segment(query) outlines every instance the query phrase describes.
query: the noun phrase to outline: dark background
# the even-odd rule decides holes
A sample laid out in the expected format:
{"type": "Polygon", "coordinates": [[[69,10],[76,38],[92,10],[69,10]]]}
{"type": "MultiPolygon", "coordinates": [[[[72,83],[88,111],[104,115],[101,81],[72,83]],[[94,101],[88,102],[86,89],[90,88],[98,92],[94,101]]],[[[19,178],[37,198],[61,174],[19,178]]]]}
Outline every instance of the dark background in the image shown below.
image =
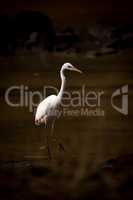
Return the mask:
{"type": "MultiPolygon", "coordinates": [[[[57,0],[19,1],[8,1],[6,0],[0,3],[0,108],[1,112],[0,119],[0,199],[18,199],[23,200],[31,198],[36,200],[49,199],[77,200],[84,199],[120,200],[133,199],[133,128],[132,124],[133,118],[132,100],[133,96],[133,12],[133,4],[130,0],[122,1],[105,0],[101,1],[96,0],[90,1],[61,1],[57,0]],[[55,141],[51,139],[53,158],[49,160],[46,148],[39,148],[46,145],[46,135],[48,132],[44,126],[36,127],[34,123],[34,112],[30,113],[28,107],[21,107],[13,108],[7,105],[4,98],[6,90],[13,85],[21,85],[28,86],[30,91],[42,91],[43,86],[50,85],[59,88],[60,84],[59,70],[64,62],[69,62],[78,67],[83,71],[83,75],[76,74],[72,74],[68,77],[67,86],[67,91],[80,90],[82,85],[86,85],[86,89],[96,91],[103,90],[105,94],[102,102],[105,113],[105,117],[64,117],[56,121],[55,132],[55,137],[64,145],[65,150],[60,149],[55,141]],[[125,116],[113,109],[110,103],[110,97],[115,90],[126,84],[129,86],[129,114],[125,116]]],[[[19,92],[14,92],[11,96],[11,100],[15,102],[19,100],[19,92]]],[[[121,105],[121,98],[116,102],[121,105]]]]}
{"type": "Polygon", "coordinates": [[[5,1],[1,3],[0,9],[2,13],[11,14],[13,14],[22,10],[31,10],[45,12],[57,23],[65,24],[69,23],[85,23],[83,24],[99,21],[118,24],[119,23],[127,23],[132,22],[132,15],[133,17],[132,8],[132,1],[126,0],[128,1],[120,0],[115,1],[111,0],[107,1],[103,0],[98,1],[98,0],[91,1],[87,1],[83,0],[82,2],[78,0],[69,1],[65,1],[55,0],[57,1],[49,0],[42,0],[34,1],[36,0],[28,1],[21,1],[23,0],[17,1],[9,1],[5,0],[5,1]]]}

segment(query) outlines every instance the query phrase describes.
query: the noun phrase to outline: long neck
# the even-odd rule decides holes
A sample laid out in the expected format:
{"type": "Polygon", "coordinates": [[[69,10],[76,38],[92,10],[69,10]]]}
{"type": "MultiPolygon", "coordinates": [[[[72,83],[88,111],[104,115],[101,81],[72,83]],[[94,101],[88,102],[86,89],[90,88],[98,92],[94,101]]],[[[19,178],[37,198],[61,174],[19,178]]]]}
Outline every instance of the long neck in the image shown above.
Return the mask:
{"type": "Polygon", "coordinates": [[[62,99],[64,90],[65,90],[66,80],[66,78],[64,74],[64,70],[62,70],[60,71],[61,83],[61,87],[59,92],[58,95],[59,98],[62,99]]]}

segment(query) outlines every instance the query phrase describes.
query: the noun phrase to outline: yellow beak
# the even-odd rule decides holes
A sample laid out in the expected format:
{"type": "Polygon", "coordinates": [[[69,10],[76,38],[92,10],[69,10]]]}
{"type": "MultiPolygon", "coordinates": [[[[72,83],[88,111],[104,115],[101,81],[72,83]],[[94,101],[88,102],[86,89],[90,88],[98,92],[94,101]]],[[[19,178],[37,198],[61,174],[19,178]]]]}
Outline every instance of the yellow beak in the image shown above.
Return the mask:
{"type": "Polygon", "coordinates": [[[78,73],[83,73],[83,72],[75,67],[73,67],[73,71],[80,72],[78,73]]]}

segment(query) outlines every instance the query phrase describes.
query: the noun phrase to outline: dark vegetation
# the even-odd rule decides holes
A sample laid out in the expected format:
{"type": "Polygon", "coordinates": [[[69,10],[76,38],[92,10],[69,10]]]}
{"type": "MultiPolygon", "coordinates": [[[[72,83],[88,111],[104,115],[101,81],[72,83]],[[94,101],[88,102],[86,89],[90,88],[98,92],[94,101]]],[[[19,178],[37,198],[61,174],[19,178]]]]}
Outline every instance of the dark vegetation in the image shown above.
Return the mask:
{"type": "Polygon", "coordinates": [[[89,57],[91,55],[96,56],[100,56],[104,54],[108,54],[117,53],[121,50],[133,47],[133,25],[131,24],[120,26],[108,26],[103,24],[89,25],[85,27],[79,26],[81,27],[68,26],[64,28],[60,27],[61,28],[55,28],[55,24],[50,17],[43,13],[30,11],[23,11],[18,13],[14,16],[0,15],[0,24],[1,28],[0,33],[0,54],[4,55],[8,55],[13,54],[19,50],[24,51],[22,50],[31,51],[35,51],[39,49],[42,51],[56,52],[79,53],[87,53],[89,57]]]}
{"type": "Polygon", "coordinates": [[[30,11],[31,12],[21,12],[16,15],[11,17],[7,16],[0,16],[1,31],[0,32],[0,52],[4,54],[7,54],[15,52],[18,48],[26,48],[30,50],[33,46],[39,47],[37,46],[42,45],[42,48],[44,48],[48,50],[48,51],[52,51],[54,46],[55,34],[52,21],[51,20],[47,15],[38,12],[34,12],[30,11]]]}

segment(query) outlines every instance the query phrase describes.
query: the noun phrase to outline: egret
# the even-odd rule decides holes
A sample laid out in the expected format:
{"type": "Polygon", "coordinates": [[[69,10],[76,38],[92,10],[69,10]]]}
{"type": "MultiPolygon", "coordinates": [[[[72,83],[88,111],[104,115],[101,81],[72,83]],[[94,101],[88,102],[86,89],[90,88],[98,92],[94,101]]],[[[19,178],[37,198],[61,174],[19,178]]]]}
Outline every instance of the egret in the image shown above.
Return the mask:
{"type": "MultiPolygon", "coordinates": [[[[81,73],[83,72],[81,71],[75,67],[70,63],[66,63],[62,65],[60,72],[61,83],[61,87],[59,93],[56,95],[51,95],[46,98],[41,102],[40,103],[37,108],[35,116],[35,125],[39,126],[37,125],[45,124],[45,126],[46,128],[49,122],[51,125],[51,135],[53,131],[56,118],[58,117],[55,111],[60,107],[61,107],[61,103],[63,98],[63,94],[65,89],[66,84],[66,80],[65,71],[70,70],[68,71],[73,71],[81,73]]],[[[51,160],[51,153],[49,144],[48,139],[48,134],[47,136],[47,145],[49,157],[51,160]]]]}

